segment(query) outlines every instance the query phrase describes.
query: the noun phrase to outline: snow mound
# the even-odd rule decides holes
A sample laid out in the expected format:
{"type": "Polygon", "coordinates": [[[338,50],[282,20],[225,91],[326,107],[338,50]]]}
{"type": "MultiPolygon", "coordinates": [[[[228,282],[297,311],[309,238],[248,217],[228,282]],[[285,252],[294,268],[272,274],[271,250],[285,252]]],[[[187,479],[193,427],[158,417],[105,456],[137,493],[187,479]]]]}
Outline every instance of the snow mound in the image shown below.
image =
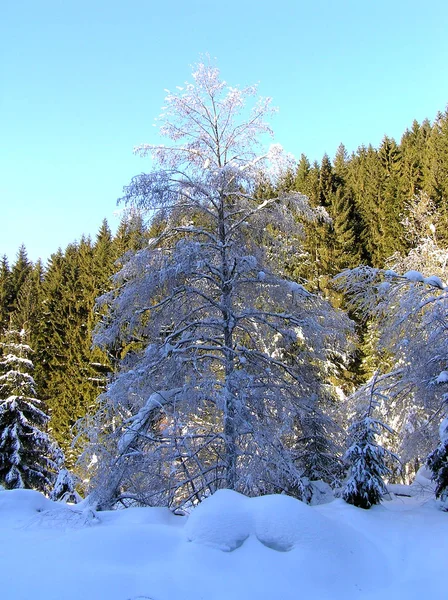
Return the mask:
{"type": "Polygon", "coordinates": [[[229,552],[240,547],[253,531],[252,517],[250,511],[250,499],[234,491],[224,489],[218,491],[195,508],[188,520],[184,529],[187,541],[194,542],[229,552]]]}
{"type": "Polygon", "coordinates": [[[0,522],[2,516],[8,516],[8,525],[14,528],[39,529],[71,529],[82,528],[97,524],[99,520],[95,513],[90,509],[78,510],[67,504],[53,501],[48,499],[41,493],[30,489],[16,489],[0,491],[0,522]]]}
{"type": "Polygon", "coordinates": [[[38,513],[51,509],[55,504],[39,492],[28,489],[15,489],[13,490],[8,490],[0,491],[0,515],[15,513],[32,515],[38,513]]]}
{"type": "Polygon", "coordinates": [[[269,495],[251,499],[251,511],[253,515],[254,529],[255,536],[261,543],[269,548],[282,552],[288,552],[298,545],[307,546],[317,542],[323,537],[327,537],[329,523],[309,506],[298,500],[286,495],[269,495]]]}
{"type": "Polygon", "coordinates": [[[320,540],[328,537],[328,531],[331,524],[311,507],[298,500],[286,495],[270,495],[253,498],[248,498],[230,490],[220,490],[200,504],[191,514],[185,527],[185,533],[188,541],[212,547],[229,552],[238,549],[251,534],[263,545],[275,551],[287,552],[298,546],[310,546],[320,540]]]}

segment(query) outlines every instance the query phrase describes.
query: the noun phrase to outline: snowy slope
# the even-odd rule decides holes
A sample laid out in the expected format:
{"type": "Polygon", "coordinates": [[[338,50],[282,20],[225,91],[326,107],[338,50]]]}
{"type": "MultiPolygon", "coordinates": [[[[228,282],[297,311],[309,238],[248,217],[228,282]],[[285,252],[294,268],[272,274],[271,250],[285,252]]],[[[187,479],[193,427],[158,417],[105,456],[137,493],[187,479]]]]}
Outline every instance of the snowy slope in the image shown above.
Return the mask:
{"type": "Polygon", "coordinates": [[[352,507],[340,500],[324,505],[311,507],[286,496],[269,496],[252,499],[224,490],[205,500],[188,518],[174,516],[166,509],[140,508],[94,514],[89,511],[52,502],[36,492],[26,490],[0,491],[0,567],[2,600],[269,600],[295,600],[302,598],[337,600],[364,599],[420,599],[445,600],[448,596],[444,578],[448,553],[448,514],[438,510],[434,502],[420,497],[395,499],[368,511],[352,507]]]}

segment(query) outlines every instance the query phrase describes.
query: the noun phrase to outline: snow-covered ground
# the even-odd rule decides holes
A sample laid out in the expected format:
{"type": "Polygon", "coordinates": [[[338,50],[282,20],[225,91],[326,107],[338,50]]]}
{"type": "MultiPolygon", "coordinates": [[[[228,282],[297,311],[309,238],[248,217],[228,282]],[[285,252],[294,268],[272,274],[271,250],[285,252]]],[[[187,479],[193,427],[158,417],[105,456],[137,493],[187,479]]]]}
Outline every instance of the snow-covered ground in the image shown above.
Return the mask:
{"type": "Polygon", "coordinates": [[[302,598],[325,600],[375,599],[384,600],[446,600],[448,593],[445,579],[448,551],[448,513],[438,510],[435,502],[420,494],[409,497],[398,496],[368,511],[345,504],[342,500],[311,507],[287,496],[269,496],[250,499],[224,489],[206,500],[187,517],[174,516],[166,509],[140,508],[94,514],[87,509],[55,503],[30,490],[0,491],[0,597],[4,600],[294,600],[302,598]]]}

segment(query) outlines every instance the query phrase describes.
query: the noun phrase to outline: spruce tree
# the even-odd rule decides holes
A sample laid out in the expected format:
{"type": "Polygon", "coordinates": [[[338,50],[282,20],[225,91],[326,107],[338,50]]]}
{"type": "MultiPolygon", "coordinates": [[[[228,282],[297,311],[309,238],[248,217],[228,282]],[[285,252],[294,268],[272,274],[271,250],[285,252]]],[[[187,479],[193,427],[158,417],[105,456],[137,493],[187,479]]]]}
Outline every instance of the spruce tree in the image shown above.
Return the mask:
{"type": "Polygon", "coordinates": [[[32,264],[28,257],[25,245],[23,243],[18,250],[16,260],[11,269],[12,300],[12,307],[14,310],[17,306],[17,299],[20,293],[21,288],[32,270],[32,264]]]}
{"type": "Polygon", "coordinates": [[[71,446],[75,435],[73,428],[79,418],[84,417],[89,409],[94,410],[95,399],[100,390],[100,382],[96,368],[92,364],[91,337],[91,329],[93,325],[92,313],[96,291],[93,272],[93,252],[90,240],[82,239],[79,244],[70,244],[65,251],[52,256],[47,272],[44,284],[44,316],[39,355],[42,373],[39,369],[39,380],[42,384],[42,394],[51,412],[51,425],[56,439],[66,453],[68,465],[72,466],[75,459],[71,446]]]}
{"type": "Polygon", "coordinates": [[[443,509],[448,511],[448,420],[446,417],[442,422],[439,429],[440,442],[438,446],[429,456],[427,460],[427,465],[432,473],[432,478],[436,485],[435,493],[437,498],[441,500],[443,509]]]}
{"type": "Polygon", "coordinates": [[[328,155],[324,153],[321,163],[320,167],[319,182],[319,204],[322,206],[327,207],[329,206],[331,197],[334,191],[334,176],[332,167],[330,159],[328,155]]]}
{"type": "Polygon", "coordinates": [[[294,184],[294,189],[300,193],[307,195],[308,178],[310,171],[311,166],[309,161],[305,154],[301,154],[301,156],[297,168],[294,184]]]}
{"type": "Polygon", "coordinates": [[[357,266],[361,261],[362,255],[362,247],[360,237],[359,218],[356,209],[354,195],[348,180],[348,159],[345,147],[341,143],[335,157],[333,171],[334,191],[330,197],[329,213],[332,219],[332,274],[334,275],[345,268],[357,266]]]}
{"type": "Polygon", "coordinates": [[[0,380],[0,481],[7,489],[20,488],[30,488],[45,492],[50,491],[58,465],[62,458],[62,454],[52,442],[46,432],[46,428],[49,418],[43,410],[41,402],[36,396],[34,380],[31,374],[34,365],[30,359],[31,349],[26,342],[26,335],[24,331],[9,330],[5,335],[5,341],[1,344],[3,355],[0,364],[1,373],[0,380]]]}
{"type": "Polygon", "coordinates": [[[428,143],[429,168],[428,179],[428,186],[427,190],[434,201],[441,214],[441,218],[439,226],[437,229],[439,239],[445,246],[448,241],[448,236],[447,232],[448,224],[448,107],[444,113],[438,113],[432,128],[431,134],[428,143]]]}
{"type": "Polygon", "coordinates": [[[42,304],[43,298],[43,285],[44,271],[42,263],[39,259],[36,264],[32,267],[21,286],[15,302],[15,309],[11,315],[11,323],[14,329],[19,330],[25,329],[28,333],[29,338],[32,348],[36,346],[40,322],[43,308],[42,304]]]}
{"type": "Polygon", "coordinates": [[[343,459],[349,468],[349,475],[344,487],[342,494],[343,499],[348,503],[367,510],[372,506],[379,503],[387,491],[383,478],[392,473],[386,464],[386,458],[395,456],[379,445],[375,438],[385,432],[393,433],[388,426],[372,416],[373,410],[376,404],[376,398],[377,392],[375,388],[378,373],[375,373],[370,386],[370,397],[367,411],[362,419],[353,423],[349,429],[349,446],[343,459]]]}
{"type": "Polygon", "coordinates": [[[6,255],[4,255],[0,263],[0,335],[4,329],[5,330],[9,323],[9,317],[12,307],[12,301],[13,295],[11,273],[6,255]]]}

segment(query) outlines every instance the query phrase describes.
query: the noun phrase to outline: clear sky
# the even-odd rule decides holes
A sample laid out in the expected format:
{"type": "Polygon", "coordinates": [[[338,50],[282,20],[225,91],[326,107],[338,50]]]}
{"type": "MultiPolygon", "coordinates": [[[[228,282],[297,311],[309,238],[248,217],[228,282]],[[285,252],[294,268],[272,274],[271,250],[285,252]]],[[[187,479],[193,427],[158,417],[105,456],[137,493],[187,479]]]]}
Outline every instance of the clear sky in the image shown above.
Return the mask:
{"type": "Polygon", "coordinates": [[[398,139],[415,118],[433,120],[438,110],[443,111],[448,103],[448,0],[221,0],[16,0],[2,3],[0,31],[0,251],[13,261],[20,243],[25,243],[30,259],[47,259],[51,253],[89,233],[93,238],[105,216],[114,231],[118,223],[116,200],[132,176],[150,168],[146,160],[132,155],[133,146],[154,139],[153,121],[163,104],[164,88],[171,89],[189,79],[192,66],[204,52],[216,58],[224,79],[232,85],[260,84],[260,94],[271,97],[280,110],[273,120],[277,141],[298,157],[303,152],[313,161],[327,152],[331,158],[342,141],[350,152],[362,144],[379,144],[385,133],[398,139]]]}

